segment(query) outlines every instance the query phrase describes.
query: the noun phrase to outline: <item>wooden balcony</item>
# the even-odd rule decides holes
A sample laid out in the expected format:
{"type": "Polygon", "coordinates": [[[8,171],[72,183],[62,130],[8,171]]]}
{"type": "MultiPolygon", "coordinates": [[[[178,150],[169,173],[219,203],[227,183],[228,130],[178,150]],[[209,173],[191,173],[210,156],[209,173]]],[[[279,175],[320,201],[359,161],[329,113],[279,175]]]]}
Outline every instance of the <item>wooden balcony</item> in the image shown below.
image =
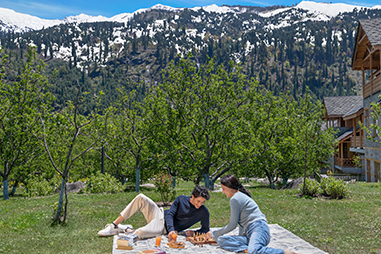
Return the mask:
{"type": "Polygon", "coordinates": [[[364,147],[364,137],[362,136],[352,136],[351,139],[351,147],[364,147]]]}
{"type": "Polygon", "coordinates": [[[374,93],[375,93],[381,90],[381,75],[378,75],[377,77],[370,81],[366,84],[363,87],[363,98],[364,98],[368,97],[374,93]]]}
{"type": "Polygon", "coordinates": [[[343,158],[335,157],[335,165],[342,167],[342,168],[347,167],[356,167],[355,162],[353,158],[343,158]]]}

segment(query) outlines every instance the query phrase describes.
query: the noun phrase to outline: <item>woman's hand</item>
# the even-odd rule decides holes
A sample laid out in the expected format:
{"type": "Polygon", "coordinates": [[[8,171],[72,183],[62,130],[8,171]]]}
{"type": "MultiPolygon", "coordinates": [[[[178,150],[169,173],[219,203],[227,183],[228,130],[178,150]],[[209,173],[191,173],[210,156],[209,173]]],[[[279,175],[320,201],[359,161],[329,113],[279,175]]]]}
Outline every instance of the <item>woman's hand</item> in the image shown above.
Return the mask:
{"type": "Polygon", "coordinates": [[[212,238],[211,233],[211,231],[208,231],[205,235],[205,240],[209,240],[208,239],[212,238]]]}

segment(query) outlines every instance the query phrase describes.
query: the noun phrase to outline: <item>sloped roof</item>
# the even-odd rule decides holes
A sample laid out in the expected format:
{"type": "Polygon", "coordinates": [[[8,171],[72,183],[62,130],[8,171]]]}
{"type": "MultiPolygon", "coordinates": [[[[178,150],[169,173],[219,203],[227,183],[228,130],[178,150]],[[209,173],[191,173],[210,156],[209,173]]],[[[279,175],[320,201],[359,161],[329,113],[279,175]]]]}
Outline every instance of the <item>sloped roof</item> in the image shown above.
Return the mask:
{"type": "Polygon", "coordinates": [[[336,140],[340,141],[344,139],[344,140],[350,135],[354,132],[353,131],[352,129],[348,131],[347,131],[338,137],[337,136],[336,140]]]}
{"type": "Polygon", "coordinates": [[[326,109],[327,115],[329,117],[341,117],[345,115],[349,112],[350,112],[361,104],[362,105],[363,100],[362,96],[341,96],[337,97],[324,97],[323,102],[326,109]]]}
{"type": "Polygon", "coordinates": [[[361,110],[363,109],[363,100],[361,100],[361,102],[357,105],[355,106],[344,115],[343,117],[346,117],[356,113],[361,110]]]}
{"type": "MultiPolygon", "coordinates": [[[[357,29],[354,48],[352,58],[352,66],[353,70],[360,70],[363,68],[366,70],[370,69],[370,59],[368,59],[364,62],[363,60],[369,55],[369,51],[381,45],[381,18],[374,18],[372,19],[365,19],[359,20],[359,23],[357,29]]],[[[380,51],[375,51],[373,56],[372,63],[372,69],[378,69],[380,66],[380,51]]]]}
{"type": "Polygon", "coordinates": [[[359,20],[359,24],[360,23],[368,38],[370,43],[373,45],[371,46],[380,45],[381,45],[381,18],[376,18],[372,19],[365,19],[359,20]]]}

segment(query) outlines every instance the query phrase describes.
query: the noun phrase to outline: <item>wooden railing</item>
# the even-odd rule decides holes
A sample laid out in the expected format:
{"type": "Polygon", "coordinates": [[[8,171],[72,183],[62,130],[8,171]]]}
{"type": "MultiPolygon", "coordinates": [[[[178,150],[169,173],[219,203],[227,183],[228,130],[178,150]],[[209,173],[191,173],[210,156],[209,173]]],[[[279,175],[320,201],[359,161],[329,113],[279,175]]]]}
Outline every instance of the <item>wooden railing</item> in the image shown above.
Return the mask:
{"type": "Polygon", "coordinates": [[[351,147],[364,147],[364,137],[362,136],[352,136],[351,141],[351,147]]]}
{"type": "Polygon", "coordinates": [[[377,77],[367,83],[368,84],[363,85],[363,98],[365,98],[381,90],[381,75],[378,75],[377,77]]]}
{"type": "Polygon", "coordinates": [[[335,157],[335,165],[337,165],[341,167],[356,167],[355,162],[353,158],[343,158],[335,157]]]}

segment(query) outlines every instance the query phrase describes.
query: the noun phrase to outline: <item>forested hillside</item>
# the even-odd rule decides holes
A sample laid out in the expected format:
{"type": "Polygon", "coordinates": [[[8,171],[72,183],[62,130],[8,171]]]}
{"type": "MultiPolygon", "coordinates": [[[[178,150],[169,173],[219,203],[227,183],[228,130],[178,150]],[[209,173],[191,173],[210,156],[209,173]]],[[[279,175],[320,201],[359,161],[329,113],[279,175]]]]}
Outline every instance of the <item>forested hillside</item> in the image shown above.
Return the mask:
{"type": "Polygon", "coordinates": [[[301,9],[289,9],[272,16],[259,15],[255,8],[238,6],[239,9],[246,8],[246,12],[208,12],[202,9],[186,9],[175,11],[161,10],[157,9],[137,14],[126,23],[109,22],[65,24],[23,34],[7,33],[1,39],[1,46],[9,56],[11,70],[7,75],[7,80],[15,80],[21,68],[21,58],[25,57],[28,45],[36,46],[38,55],[47,65],[46,71],[52,84],[51,91],[56,97],[56,110],[64,107],[67,100],[71,100],[75,97],[77,80],[85,90],[92,93],[104,92],[103,103],[106,107],[117,99],[117,88],[137,89],[139,98],[143,98],[150,88],[160,82],[162,70],[167,67],[170,61],[178,61],[180,56],[191,53],[196,63],[203,64],[210,58],[225,66],[232,60],[241,64],[244,73],[249,77],[257,78],[260,85],[277,94],[288,92],[297,99],[309,86],[315,99],[321,100],[324,96],[352,95],[360,93],[360,73],[351,71],[351,61],[358,20],[363,19],[381,17],[381,10],[363,9],[341,14],[329,19],[321,19],[314,14],[301,9]]]}

